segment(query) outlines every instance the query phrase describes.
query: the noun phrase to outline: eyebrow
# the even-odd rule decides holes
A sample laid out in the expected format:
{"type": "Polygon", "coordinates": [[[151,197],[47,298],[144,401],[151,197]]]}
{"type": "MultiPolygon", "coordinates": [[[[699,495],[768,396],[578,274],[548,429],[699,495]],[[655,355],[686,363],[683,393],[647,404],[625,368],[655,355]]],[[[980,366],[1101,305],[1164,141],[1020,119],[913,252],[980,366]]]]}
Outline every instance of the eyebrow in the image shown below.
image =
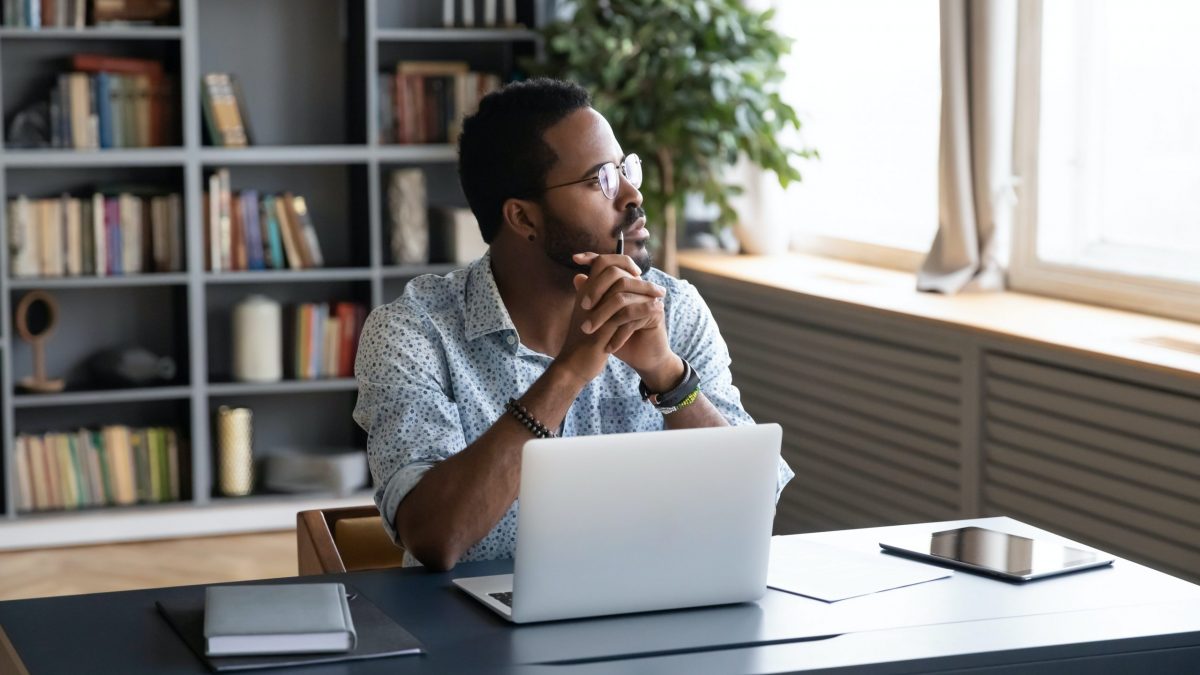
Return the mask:
{"type": "MultiPolygon", "coordinates": [[[[584,180],[595,177],[600,168],[613,160],[606,160],[596,164],[586,171],[580,178],[580,180],[584,180]]],[[[613,163],[619,167],[627,155],[625,155],[613,163]]]]}

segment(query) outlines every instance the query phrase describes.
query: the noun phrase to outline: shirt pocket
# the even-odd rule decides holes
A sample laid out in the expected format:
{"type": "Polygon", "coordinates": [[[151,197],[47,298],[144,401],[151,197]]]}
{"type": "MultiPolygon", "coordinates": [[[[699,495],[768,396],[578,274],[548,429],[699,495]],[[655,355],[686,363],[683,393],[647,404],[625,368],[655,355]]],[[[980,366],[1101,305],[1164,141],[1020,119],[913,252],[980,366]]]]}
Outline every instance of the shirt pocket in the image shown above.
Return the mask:
{"type": "Polygon", "coordinates": [[[640,395],[635,396],[607,397],[598,399],[598,409],[599,433],[608,434],[648,431],[656,431],[664,429],[664,418],[650,403],[642,399],[640,395]]]}

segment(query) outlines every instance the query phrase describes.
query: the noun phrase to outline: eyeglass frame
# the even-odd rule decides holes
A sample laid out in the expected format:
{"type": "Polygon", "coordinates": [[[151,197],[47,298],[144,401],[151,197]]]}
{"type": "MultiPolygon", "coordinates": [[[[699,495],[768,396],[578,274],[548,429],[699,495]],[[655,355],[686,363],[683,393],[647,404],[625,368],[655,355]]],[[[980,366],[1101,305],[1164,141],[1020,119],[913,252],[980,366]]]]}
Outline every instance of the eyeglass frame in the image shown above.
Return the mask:
{"type": "MultiPolygon", "coordinates": [[[[626,170],[626,165],[630,158],[636,159],[639,167],[643,164],[640,158],[636,153],[631,153],[623,157],[619,165],[613,161],[606,162],[598,167],[594,176],[542,188],[541,192],[547,191],[561,187],[570,186],[595,180],[600,183],[603,194],[603,182],[600,177],[607,166],[613,166],[618,172],[618,187],[620,181],[620,177],[624,177],[628,181],[633,184],[626,170]]],[[[605,195],[608,199],[612,200],[616,197],[619,187],[614,190],[613,195],[605,195]]],[[[634,184],[634,188],[639,188],[642,182],[639,178],[638,184],[634,184]]]]}

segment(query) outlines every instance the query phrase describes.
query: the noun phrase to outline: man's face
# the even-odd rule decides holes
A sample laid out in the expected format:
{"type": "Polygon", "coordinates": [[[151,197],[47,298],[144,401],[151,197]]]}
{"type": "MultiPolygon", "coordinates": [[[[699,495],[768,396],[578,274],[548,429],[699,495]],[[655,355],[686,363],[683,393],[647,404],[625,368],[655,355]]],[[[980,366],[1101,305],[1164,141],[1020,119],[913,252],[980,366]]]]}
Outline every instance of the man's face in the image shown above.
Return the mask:
{"type": "Polygon", "coordinates": [[[573,254],[589,251],[604,254],[616,252],[618,232],[625,232],[625,251],[644,272],[651,267],[651,257],[647,247],[648,236],[641,193],[621,174],[615,199],[606,198],[596,178],[600,165],[612,161],[619,169],[625,156],[606,119],[593,109],[585,108],[574,112],[546,131],[544,139],[557,154],[558,160],[547,174],[545,185],[552,186],[588,178],[592,180],[547,190],[541,200],[544,226],[543,249],[551,260],[572,270],[586,273],[589,269],[572,261],[573,254]]]}

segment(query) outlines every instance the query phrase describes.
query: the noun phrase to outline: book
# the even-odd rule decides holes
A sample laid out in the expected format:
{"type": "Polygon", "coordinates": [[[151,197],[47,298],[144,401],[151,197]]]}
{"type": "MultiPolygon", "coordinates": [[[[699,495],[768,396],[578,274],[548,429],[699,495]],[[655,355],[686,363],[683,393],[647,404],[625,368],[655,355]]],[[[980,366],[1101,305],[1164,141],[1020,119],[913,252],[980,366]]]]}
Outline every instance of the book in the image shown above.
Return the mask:
{"type": "Polygon", "coordinates": [[[297,225],[303,237],[303,247],[308,257],[308,267],[321,267],[325,264],[315,227],[304,197],[297,194],[291,198],[297,225]]]}
{"type": "Polygon", "coordinates": [[[249,130],[239,86],[235,77],[228,73],[208,73],[202,77],[202,109],[212,145],[223,147],[246,147],[251,143],[249,130]]]}
{"type": "Polygon", "coordinates": [[[172,629],[213,672],[228,672],[254,669],[334,663],[415,654],[425,651],[419,641],[360,593],[351,588],[347,602],[356,637],[356,644],[349,651],[321,654],[289,654],[249,656],[206,656],[204,634],[205,614],[204,593],[199,588],[183,589],[169,599],[155,601],[156,609],[172,629]]]}
{"type": "Polygon", "coordinates": [[[269,252],[269,267],[273,269],[285,269],[287,265],[285,257],[277,210],[275,204],[275,197],[271,195],[264,195],[260,204],[261,213],[260,220],[263,224],[265,233],[264,239],[269,252]]]}
{"type": "Polygon", "coordinates": [[[291,222],[290,211],[288,204],[290,200],[283,196],[272,199],[276,209],[276,215],[283,246],[285,251],[288,268],[295,270],[303,269],[304,265],[297,243],[294,237],[294,227],[291,222]]]}
{"type": "Polygon", "coordinates": [[[34,206],[28,198],[22,195],[9,202],[9,244],[12,254],[13,276],[22,278],[39,276],[40,268],[40,239],[35,219],[34,206]]]}
{"type": "Polygon", "coordinates": [[[167,456],[169,499],[173,501],[181,499],[181,473],[178,440],[174,429],[168,428],[164,430],[167,456]]]}
{"type": "Polygon", "coordinates": [[[17,506],[18,510],[26,512],[34,510],[35,506],[35,493],[30,470],[27,438],[23,435],[19,435],[16,440],[14,449],[18,488],[18,499],[17,506]]]}
{"type": "Polygon", "coordinates": [[[220,270],[234,270],[232,252],[231,194],[232,194],[230,170],[222,168],[215,171],[218,178],[217,221],[219,242],[220,270]]]}
{"type": "Polygon", "coordinates": [[[205,654],[210,656],[344,652],[354,648],[357,638],[344,585],[340,583],[314,583],[247,586],[211,586],[206,588],[204,620],[205,654]]]}
{"type": "Polygon", "coordinates": [[[93,194],[91,214],[92,222],[91,232],[93,240],[92,244],[93,262],[92,267],[96,276],[107,276],[108,270],[107,260],[106,211],[105,196],[98,192],[93,194]]]}
{"type": "Polygon", "coordinates": [[[264,249],[262,231],[259,221],[259,200],[257,190],[245,190],[241,192],[242,222],[242,229],[245,240],[247,270],[265,270],[264,249]]]}
{"type": "Polygon", "coordinates": [[[241,198],[241,193],[231,193],[230,198],[230,214],[232,257],[231,269],[239,271],[248,270],[246,239],[243,220],[244,214],[241,198]]]}
{"type": "Polygon", "coordinates": [[[175,10],[176,0],[91,0],[93,19],[97,25],[115,24],[119,25],[142,24],[157,24],[167,22],[175,10]]]}

